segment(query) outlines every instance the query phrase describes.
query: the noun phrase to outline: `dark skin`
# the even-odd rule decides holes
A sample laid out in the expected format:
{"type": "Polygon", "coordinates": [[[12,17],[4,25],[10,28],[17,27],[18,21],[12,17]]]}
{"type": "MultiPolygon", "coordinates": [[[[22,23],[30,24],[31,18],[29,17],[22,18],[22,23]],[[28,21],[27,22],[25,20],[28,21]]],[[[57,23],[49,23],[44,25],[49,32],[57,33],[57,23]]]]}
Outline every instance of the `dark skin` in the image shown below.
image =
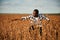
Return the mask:
{"type": "Polygon", "coordinates": [[[38,13],[35,11],[33,11],[33,15],[34,17],[38,17],[38,13]]]}

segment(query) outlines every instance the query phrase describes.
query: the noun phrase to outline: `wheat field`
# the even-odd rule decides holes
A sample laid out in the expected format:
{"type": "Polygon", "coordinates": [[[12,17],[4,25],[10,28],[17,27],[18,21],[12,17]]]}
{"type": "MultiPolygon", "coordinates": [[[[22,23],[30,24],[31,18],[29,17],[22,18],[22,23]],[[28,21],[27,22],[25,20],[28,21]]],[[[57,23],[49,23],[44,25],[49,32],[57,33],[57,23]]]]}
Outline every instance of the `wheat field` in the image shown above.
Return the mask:
{"type": "Polygon", "coordinates": [[[24,21],[20,20],[16,20],[19,19],[23,16],[27,16],[29,14],[0,14],[0,40],[60,40],[60,14],[44,14],[51,20],[49,22],[45,20],[42,20],[42,26],[43,24],[42,29],[42,35],[40,35],[40,32],[39,27],[38,29],[35,24],[33,27],[35,27],[34,30],[30,30],[29,28],[31,27],[30,20],[26,20],[24,21]]]}

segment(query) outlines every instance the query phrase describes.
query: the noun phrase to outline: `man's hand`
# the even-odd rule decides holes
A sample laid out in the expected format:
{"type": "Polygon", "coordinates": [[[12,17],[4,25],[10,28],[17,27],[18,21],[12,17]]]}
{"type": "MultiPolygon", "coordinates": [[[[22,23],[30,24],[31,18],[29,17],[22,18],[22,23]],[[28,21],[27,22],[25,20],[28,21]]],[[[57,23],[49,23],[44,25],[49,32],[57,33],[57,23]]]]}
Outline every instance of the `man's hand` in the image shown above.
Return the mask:
{"type": "Polygon", "coordinates": [[[26,17],[23,17],[19,20],[26,20],[26,17]]]}

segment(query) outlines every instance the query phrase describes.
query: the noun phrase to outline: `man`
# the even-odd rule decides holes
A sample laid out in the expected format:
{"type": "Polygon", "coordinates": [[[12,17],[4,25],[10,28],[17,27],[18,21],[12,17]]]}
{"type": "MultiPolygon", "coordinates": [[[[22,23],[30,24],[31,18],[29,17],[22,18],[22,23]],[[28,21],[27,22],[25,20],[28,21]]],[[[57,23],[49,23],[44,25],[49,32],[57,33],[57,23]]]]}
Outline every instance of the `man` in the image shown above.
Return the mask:
{"type": "MultiPolygon", "coordinates": [[[[42,35],[42,21],[40,20],[45,19],[49,21],[49,20],[50,19],[45,16],[41,14],[39,14],[39,10],[38,9],[34,9],[32,15],[31,15],[24,17],[20,18],[23,20],[30,19],[31,21],[32,19],[31,24],[37,24],[40,26],[40,32],[41,34],[39,35],[42,35]],[[40,23],[38,24],[38,21],[39,19],[40,23]]],[[[30,29],[34,30],[34,29],[33,25],[32,25],[30,29]]]]}
{"type": "Polygon", "coordinates": [[[34,9],[33,13],[31,13],[33,14],[25,17],[20,18],[23,20],[29,19],[35,21],[35,22],[39,20],[37,19],[41,20],[44,19],[48,20],[50,19],[45,16],[41,14],[40,15],[38,9],[34,9]]]}

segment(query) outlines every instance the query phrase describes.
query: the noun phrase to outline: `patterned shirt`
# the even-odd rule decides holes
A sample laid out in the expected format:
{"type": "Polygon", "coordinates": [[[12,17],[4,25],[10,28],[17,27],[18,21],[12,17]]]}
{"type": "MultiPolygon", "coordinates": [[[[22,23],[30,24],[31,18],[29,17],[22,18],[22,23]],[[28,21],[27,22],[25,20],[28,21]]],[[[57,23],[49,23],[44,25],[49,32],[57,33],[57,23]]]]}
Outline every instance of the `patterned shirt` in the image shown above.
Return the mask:
{"type": "Polygon", "coordinates": [[[38,17],[34,17],[33,15],[25,16],[27,17],[22,17],[23,20],[29,19],[32,20],[31,23],[32,23],[32,21],[35,23],[37,23],[39,19],[41,21],[43,19],[49,20],[49,18],[41,14],[39,14],[38,17]]]}
{"type": "Polygon", "coordinates": [[[27,17],[22,17],[22,19],[27,20],[25,19],[36,20],[40,19],[40,20],[44,19],[48,20],[50,19],[45,16],[46,15],[39,14],[38,17],[34,17],[33,15],[25,16],[27,17]]]}

